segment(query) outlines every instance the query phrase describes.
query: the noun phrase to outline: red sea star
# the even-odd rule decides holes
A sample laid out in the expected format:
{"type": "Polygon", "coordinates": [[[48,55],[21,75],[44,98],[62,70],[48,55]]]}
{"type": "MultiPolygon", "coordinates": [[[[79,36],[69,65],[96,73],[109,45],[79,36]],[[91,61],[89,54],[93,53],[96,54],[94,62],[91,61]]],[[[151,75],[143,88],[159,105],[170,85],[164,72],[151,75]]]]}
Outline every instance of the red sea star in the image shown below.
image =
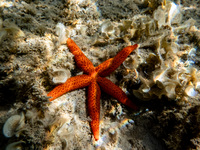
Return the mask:
{"type": "Polygon", "coordinates": [[[69,78],[65,83],[59,85],[52,90],[47,96],[51,97],[49,100],[51,101],[64,94],[70,91],[88,86],[88,109],[89,115],[91,119],[90,125],[96,142],[99,138],[99,129],[100,107],[100,97],[101,93],[100,86],[102,90],[115,98],[120,102],[135,110],[138,108],[133,103],[120,88],[109,80],[104,77],[107,76],[120,66],[123,61],[127,58],[130,53],[138,47],[138,45],[137,44],[130,46],[126,47],[121,51],[113,58],[111,58],[107,60],[101,64],[96,67],[94,67],[91,61],[84,55],[80,49],[72,39],[68,38],[67,41],[67,45],[70,51],[73,53],[76,64],[85,74],[69,78]]]}

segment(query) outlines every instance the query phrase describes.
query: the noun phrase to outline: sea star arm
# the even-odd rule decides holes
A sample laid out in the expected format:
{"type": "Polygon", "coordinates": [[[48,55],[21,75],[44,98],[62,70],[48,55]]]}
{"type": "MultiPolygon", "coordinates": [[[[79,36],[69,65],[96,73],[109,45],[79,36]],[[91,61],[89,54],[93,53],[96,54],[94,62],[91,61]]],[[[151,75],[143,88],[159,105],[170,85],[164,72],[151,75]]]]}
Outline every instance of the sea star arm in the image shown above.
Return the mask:
{"type": "Polygon", "coordinates": [[[76,60],[76,65],[82,70],[86,73],[89,74],[91,72],[93,72],[95,67],[94,67],[92,63],[84,54],[72,39],[68,38],[67,41],[67,45],[69,49],[72,53],[74,56],[75,62],[76,60]]]}
{"type": "Polygon", "coordinates": [[[65,83],[61,84],[56,87],[50,92],[49,92],[47,96],[52,97],[52,98],[48,99],[51,101],[57,98],[58,97],[59,97],[67,92],[77,89],[85,87],[89,85],[92,79],[91,76],[87,75],[80,75],[78,76],[72,77],[68,79],[65,83]]]}
{"type": "Polygon", "coordinates": [[[100,99],[101,91],[99,86],[95,80],[93,81],[92,81],[90,85],[88,87],[88,99],[87,104],[88,102],[88,112],[91,119],[90,125],[95,139],[96,141],[99,140],[99,127],[100,111],[100,99]]]}
{"type": "Polygon", "coordinates": [[[102,78],[103,77],[107,76],[119,67],[122,63],[130,54],[130,53],[138,47],[138,44],[136,44],[134,45],[125,47],[122,51],[121,51],[112,59],[110,59],[105,62],[108,62],[104,64],[107,65],[109,64],[109,67],[106,68],[108,69],[102,70],[102,72],[99,72],[99,74],[102,78]]]}
{"type": "Polygon", "coordinates": [[[135,110],[137,110],[137,106],[132,102],[120,88],[109,80],[105,78],[101,77],[98,77],[97,81],[99,85],[103,91],[117,99],[118,101],[127,106],[135,110]]]}
{"type": "Polygon", "coordinates": [[[114,58],[111,58],[107,60],[102,63],[95,68],[95,71],[99,73],[100,73],[105,70],[109,68],[112,63],[112,62],[114,58]]]}

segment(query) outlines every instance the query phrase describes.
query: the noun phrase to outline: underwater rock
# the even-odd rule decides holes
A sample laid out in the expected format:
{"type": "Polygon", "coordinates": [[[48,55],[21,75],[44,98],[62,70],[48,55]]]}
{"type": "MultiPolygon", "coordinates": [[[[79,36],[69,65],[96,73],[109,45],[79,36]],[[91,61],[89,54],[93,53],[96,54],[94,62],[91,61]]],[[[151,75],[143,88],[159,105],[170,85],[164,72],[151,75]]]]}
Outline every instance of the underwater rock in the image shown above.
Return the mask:
{"type": "Polygon", "coordinates": [[[108,0],[99,0],[96,2],[99,9],[103,18],[113,20],[117,20],[130,18],[139,13],[139,9],[137,5],[133,2],[135,1],[127,0],[114,0],[116,1],[108,0]]]}
{"type": "MultiPolygon", "coordinates": [[[[17,96],[15,99],[15,110],[19,110],[23,109],[25,112],[26,123],[25,130],[14,131],[18,129],[15,127],[10,135],[13,138],[2,140],[10,143],[17,138],[14,136],[23,132],[16,141],[23,140],[28,144],[18,143],[14,143],[6,149],[16,148],[18,145],[22,149],[55,149],[59,150],[64,149],[132,149],[133,147],[137,149],[165,149],[165,147],[155,147],[164,142],[173,148],[179,145],[183,150],[185,145],[184,137],[187,141],[191,140],[190,136],[186,137],[187,133],[192,133],[188,128],[193,129],[194,134],[198,133],[195,127],[199,124],[196,122],[192,122],[194,119],[189,120],[182,115],[182,120],[187,122],[186,128],[181,128],[177,126],[170,132],[172,125],[162,127],[162,125],[168,125],[170,121],[162,122],[154,122],[160,127],[155,131],[151,130],[152,124],[162,110],[168,111],[169,107],[174,109],[174,112],[170,114],[164,112],[159,118],[164,118],[173,117],[175,113],[181,108],[170,104],[184,101],[187,107],[183,106],[183,110],[188,110],[188,107],[195,107],[199,102],[198,98],[200,90],[199,51],[200,35],[199,29],[194,27],[196,21],[183,12],[187,9],[197,13],[199,7],[195,7],[196,5],[185,7],[184,3],[194,4],[194,1],[190,2],[187,0],[179,6],[173,2],[164,0],[118,0],[114,1],[110,0],[70,0],[54,1],[50,0],[40,1],[33,1],[29,0],[21,1],[12,1],[10,6],[2,3],[9,3],[4,0],[0,4],[3,9],[1,9],[0,32],[1,53],[0,58],[3,65],[1,65],[1,83],[7,84],[0,95],[9,97],[10,89],[15,89],[12,95],[17,96]],[[48,102],[48,98],[45,97],[50,85],[49,78],[56,84],[66,82],[69,71],[74,75],[80,75],[81,71],[74,65],[74,57],[65,44],[65,40],[69,36],[77,41],[84,53],[92,62],[96,66],[105,60],[113,57],[121,48],[138,43],[141,47],[132,53],[116,71],[112,73],[110,77],[114,83],[119,84],[125,92],[126,91],[142,100],[152,100],[148,106],[149,102],[143,102],[139,103],[141,112],[145,106],[151,108],[156,98],[158,105],[151,110],[141,114],[135,114],[130,111],[109,97],[102,94],[101,109],[101,141],[95,145],[92,140],[92,134],[88,123],[90,120],[87,115],[85,100],[85,89],[81,89],[77,91],[73,91],[50,103],[48,102]],[[149,119],[141,119],[140,116],[150,114],[153,121],[145,122],[149,119]],[[161,134],[166,133],[164,137],[153,139],[156,133],[161,134]],[[16,26],[11,29],[6,24],[13,21],[16,26]],[[16,39],[6,37],[16,37],[21,37],[16,39]],[[181,143],[175,141],[180,138],[181,143]],[[18,33],[12,30],[22,31],[18,33]],[[16,85],[13,88],[13,80],[16,85]],[[184,136],[180,136],[181,131],[184,136]],[[127,83],[131,84],[128,88],[127,83]],[[134,120],[135,124],[129,119],[134,120]],[[52,69],[54,65],[56,69],[52,69]],[[143,127],[146,131],[142,131],[143,127]],[[153,136],[145,136],[149,134],[153,136]],[[167,138],[171,140],[169,143],[167,138]],[[159,108],[160,105],[164,106],[159,108]]],[[[171,118],[172,122],[179,121],[177,118],[171,118]]],[[[193,142],[199,145],[198,140],[194,138],[193,142]]],[[[200,112],[193,113],[194,116],[200,112]]],[[[199,26],[198,19],[196,24],[199,26]]],[[[179,123],[184,126],[182,122],[179,123]]]]}

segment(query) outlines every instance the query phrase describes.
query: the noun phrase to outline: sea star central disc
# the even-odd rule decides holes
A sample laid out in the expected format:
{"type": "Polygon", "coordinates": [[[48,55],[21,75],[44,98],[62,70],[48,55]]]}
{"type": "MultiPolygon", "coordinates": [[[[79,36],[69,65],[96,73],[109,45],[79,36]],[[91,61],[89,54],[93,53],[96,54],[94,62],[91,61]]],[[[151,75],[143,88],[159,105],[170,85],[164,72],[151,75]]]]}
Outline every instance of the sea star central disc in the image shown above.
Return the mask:
{"type": "Polygon", "coordinates": [[[72,39],[68,38],[67,41],[67,45],[69,49],[72,53],[76,62],[76,64],[84,73],[84,74],[69,78],[65,83],[61,84],[56,87],[50,92],[46,95],[52,98],[48,99],[51,101],[64,94],[67,92],[81,88],[86,87],[88,87],[88,99],[87,97],[88,105],[88,109],[89,115],[91,119],[90,125],[96,142],[99,138],[99,129],[100,107],[100,100],[101,90],[112,96],[118,100],[118,101],[135,110],[137,109],[137,107],[126,95],[119,87],[106,78],[105,77],[112,73],[115,69],[117,69],[133,50],[135,50],[138,46],[137,44],[130,46],[126,47],[121,51],[113,58],[111,58],[102,63],[98,66],[94,67],[91,61],[87,58],[76,44],[72,39]]]}

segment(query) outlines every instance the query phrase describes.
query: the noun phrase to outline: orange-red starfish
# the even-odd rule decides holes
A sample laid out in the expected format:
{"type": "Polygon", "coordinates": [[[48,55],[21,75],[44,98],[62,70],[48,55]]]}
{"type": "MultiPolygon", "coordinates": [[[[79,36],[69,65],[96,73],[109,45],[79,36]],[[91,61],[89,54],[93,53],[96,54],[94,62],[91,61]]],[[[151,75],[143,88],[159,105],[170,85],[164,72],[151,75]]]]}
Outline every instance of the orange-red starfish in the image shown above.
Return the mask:
{"type": "Polygon", "coordinates": [[[120,88],[109,80],[104,77],[107,76],[120,66],[121,64],[131,52],[137,48],[138,46],[137,44],[130,46],[126,47],[121,51],[113,58],[111,58],[107,60],[95,68],[92,63],[82,52],[72,39],[68,38],[67,41],[67,45],[70,51],[73,53],[76,64],[84,73],[84,74],[69,78],[64,84],[59,85],[46,95],[51,97],[49,100],[51,101],[64,94],[67,92],[80,88],[82,88],[88,86],[88,109],[89,115],[91,119],[90,125],[96,142],[99,138],[99,129],[100,107],[100,98],[101,92],[100,88],[105,92],[117,99],[121,103],[126,105],[135,110],[138,108],[133,104],[133,103],[120,88]]]}

